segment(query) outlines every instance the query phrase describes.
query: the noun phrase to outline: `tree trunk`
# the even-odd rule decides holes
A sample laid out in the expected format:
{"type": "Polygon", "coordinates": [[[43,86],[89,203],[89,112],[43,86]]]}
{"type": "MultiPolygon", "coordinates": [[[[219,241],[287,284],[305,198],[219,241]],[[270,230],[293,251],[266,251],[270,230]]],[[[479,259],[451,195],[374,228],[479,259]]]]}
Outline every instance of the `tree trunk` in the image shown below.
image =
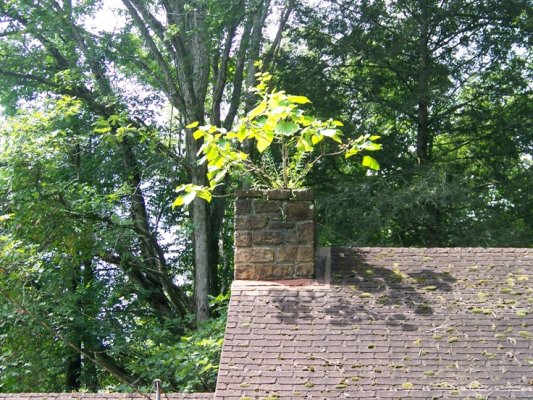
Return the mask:
{"type": "Polygon", "coordinates": [[[193,202],[192,208],[193,212],[194,232],[195,266],[195,282],[194,289],[196,316],[198,322],[207,320],[210,316],[209,307],[209,283],[214,270],[212,257],[211,256],[212,252],[210,232],[210,220],[209,205],[202,199],[197,198],[193,202]]]}
{"type": "MultiPolygon", "coordinates": [[[[416,144],[416,154],[418,161],[421,166],[428,166],[431,162],[431,153],[432,133],[430,132],[429,113],[429,97],[430,61],[431,63],[429,46],[430,36],[429,30],[430,20],[430,13],[428,0],[420,0],[419,3],[421,15],[420,23],[419,46],[418,91],[417,133],[416,144]]],[[[437,246],[439,241],[438,236],[440,221],[440,211],[438,206],[431,202],[425,205],[427,216],[424,239],[427,245],[432,246],[437,246]]]]}
{"type": "MultiPolygon", "coordinates": [[[[211,279],[216,279],[217,273],[217,266],[215,263],[216,258],[213,253],[211,230],[210,205],[204,199],[196,198],[192,203],[190,210],[194,228],[193,231],[195,269],[194,294],[196,318],[198,322],[204,321],[208,319],[210,315],[209,308],[209,290],[211,279]]],[[[191,168],[192,184],[207,186],[206,168],[205,165],[197,165],[196,156],[198,149],[198,144],[192,137],[192,135],[188,135],[187,141],[188,145],[187,151],[191,168]]]]}
{"type": "Polygon", "coordinates": [[[164,253],[152,231],[150,224],[143,193],[141,188],[142,182],[140,169],[135,158],[133,151],[126,137],[122,143],[122,147],[124,155],[124,162],[130,174],[130,184],[132,192],[131,197],[131,217],[136,227],[139,234],[141,252],[144,264],[149,267],[152,272],[150,274],[146,273],[148,280],[154,284],[154,289],[161,291],[160,297],[167,298],[168,302],[171,306],[172,314],[164,316],[165,318],[175,316],[185,317],[186,312],[184,301],[184,297],[179,289],[172,281],[168,274],[168,270],[164,253]]]}
{"type": "MultiPolygon", "coordinates": [[[[95,364],[82,355],[82,385],[90,392],[96,393],[98,389],[98,370],[95,364]]],[[[82,298],[80,314],[92,319],[96,320],[99,308],[99,304],[97,294],[92,289],[82,298]]],[[[82,283],[86,288],[90,288],[94,287],[94,278],[95,280],[92,258],[84,262],[84,267],[81,275],[82,283]]],[[[84,351],[87,351],[87,342],[89,335],[87,332],[83,332],[80,345],[84,351]]]]}
{"type": "MultiPolygon", "coordinates": [[[[66,359],[65,384],[66,392],[77,391],[81,388],[81,376],[82,362],[80,352],[74,350],[71,346],[67,346],[66,349],[67,354],[66,359]]],[[[78,300],[71,304],[75,309],[75,314],[80,316],[82,304],[81,299],[79,299],[77,293],[80,282],[79,272],[75,268],[72,272],[71,286],[69,287],[70,294],[73,298],[78,298],[78,300]]],[[[81,348],[81,339],[80,330],[77,328],[75,323],[67,324],[66,328],[68,333],[66,334],[70,343],[74,344],[78,349],[81,348]]]]}
{"type": "Polygon", "coordinates": [[[420,164],[425,164],[429,162],[429,143],[430,139],[428,107],[429,97],[429,72],[430,54],[428,46],[429,42],[429,12],[427,0],[420,0],[421,14],[419,42],[419,59],[418,88],[417,93],[418,101],[417,124],[416,155],[420,164]]]}
{"type": "Polygon", "coordinates": [[[95,393],[99,390],[98,383],[98,371],[96,365],[89,360],[85,359],[83,361],[83,386],[90,392],[95,393]]]}
{"type": "MultiPolygon", "coordinates": [[[[211,232],[210,230],[210,244],[211,248],[210,252],[213,258],[212,263],[212,270],[210,271],[209,284],[209,294],[215,296],[219,294],[221,286],[219,280],[218,268],[220,259],[220,237],[223,226],[225,214],[225,209],[227,205],[227,200],[223,197],[213,199],[210,209],[211,232]]],[[[215,195],[222,194],[226,184],[219,186],[220,190],[215,190],[215,195]]]]}
{"type": "MultiPolygon", "coordinates": [[[[81,387],[81,381],[82,361],[81,354],[69,347],[67,349],[65,381],[65,388],[66,392],[78,391],[81,387]]],[[[79,338],[70,340],[79,348],[81,346],[81,342],[79,338]]]]}

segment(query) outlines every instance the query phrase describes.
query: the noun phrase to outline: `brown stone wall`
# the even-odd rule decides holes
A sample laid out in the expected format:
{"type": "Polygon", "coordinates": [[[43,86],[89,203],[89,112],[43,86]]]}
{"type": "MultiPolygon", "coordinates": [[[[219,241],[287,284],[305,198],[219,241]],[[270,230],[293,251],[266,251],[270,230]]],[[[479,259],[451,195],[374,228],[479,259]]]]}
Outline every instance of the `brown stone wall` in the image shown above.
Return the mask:
{"type": "Polygon", "coordinates": [[[312,278],[314,274],[315,261],[315,232],[313,194],[312,190],[281,190],[265,191],[250,190],[236,192],[235,215],[235,279],[246,280],[270,280],[304,278],[312,278]]]}

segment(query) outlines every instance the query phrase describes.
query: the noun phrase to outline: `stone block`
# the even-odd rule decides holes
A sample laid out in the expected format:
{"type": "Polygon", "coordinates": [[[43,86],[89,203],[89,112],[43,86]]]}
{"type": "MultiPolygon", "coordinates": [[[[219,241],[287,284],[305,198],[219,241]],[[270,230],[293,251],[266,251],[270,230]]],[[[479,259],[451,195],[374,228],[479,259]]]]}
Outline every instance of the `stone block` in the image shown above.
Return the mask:
{"type": "Polygon", "coordinates": [[[264,215],[254,215],[252,219],[252,229],[261,229],[263,228],[267,225],[268,219],[267,215],[263,214],[264,215]]]}
{"type": "Polygon", "coordinates": [[[251,217],[250,215],[242,216],[236,215],[234,219],[234,227],[235,231],[244,230],[250,230],[252,225],[251,221],[251,217]]]}
{"type": "Polygon", "coordinates": [[[286,221],[296,221],[301,222],[305,221],[312,220],[314,216],[314,207],[312,202],[308,201],[304,201],[300,202],[291,202],[287,204],[286,209],[286,221]]]}
{"type": "Polygon", "coordinates": [[[253,206],[255,213],[274,213],[278,214],[278,217],[281,218],[284,212],[284,201],[273,200],[259,199],[255,199],[253,202],[253,206]]]}
{"type": "Polygon", "coordinates": [[[301,223],[296,226],[297,235],[297,239],[299,243],[306,244],[314,244],[315,240],[315,223],[310,221],[308,222],[301,223]]]}
{"type": "Polygon", "coordinates": [[[268,264],[262,265],[264,264],[259,264],[255,266],[255,279],[260,280],[265,280],[272,279],[272,271],[274,266],[272,264],[268,264]]]}
{"type": "Polygon", "coordinates": [[[254,246],[259,245],[278,245],[283,243],[283,235],[281,231],[259,230],[253,232],[253,236],[252,242],[254,246]]]}
{"type": "Polygon", "coordinates": [[[292,191],[292,198],[298,201],[306,200],[307,201],[313,201],[314,199],[314,193],[312,189],[298,189],[292,191]]]}
{"type": "Polygon", "coordinates": [[[297,244],[298,242],[297,232],[296,229],[291,229],[289,230],[285,230],[284,233],[284,243],[287,244],[297,244]]]}
{"type": "Polygon", "coordinates": [[[314,261],[314,257],[315,251],[314,246],[299,246],[298,251],[297,257],[297,261],[302,262],[310,262],[314,261]]]}
{"type": "Polygon", "coordinates": [[[266,192],[266,196],[268,200],[288,200],[290,199],[292,195],[291,190],[282,189],[279,189],[275,190],[270,190],[266,192]]]}
{"type": "Polygon", "coordinates": [[[294,266],[291,264],[286,265],[277,263],[279,264],[272,265],[271,278],[272,279],[290,279],[294,277],[295,275],[294,270],[294,266]]]}
{"type": "MultiPolygon", "coordinates": [[[[274,253],[273,249],[269,248],[237,248],[235,251],[235,263],[259,263],[272,262],[274,259],[274,253]]],[[[236,265],[235,269],[242,267],[236,265]]]]}
{"type": "Polygon", "coordinates": [[[252,265],[241,264],[238,268],[236,267],[234,271],[234,279],[239,280],[255,280],[256,278],[256,274],[255,267],[256,266],[252,265]]]}
{"type": "Polygon", "coordinates": [[[243,198],[238,198],[235,202],[235,215],[241,215],[252,214],[253,211],[252,206],[252,201],[251,199],[243,198]]]}
{"type": "Polygon", "coordinates": [[[306,262],[304,263],[298,263],[295,268],[295,274],[297,277],[304,278],[312,278],[314,275],[314,262],[306,262]]]}
{"type": "Polygon", "coordinates": [[[300,246],[292,245],[283,245],[278,248],[276,260],[277,262],[296,261],[296,260],[298,256],[298,247],[300,246]]]}
{"type": "Polygon", "coordinates": [[[252,244],[252,233],[249,231],[235,231],[234,236],[234,242],[236,247],[250,247],[252,244]]]}
{"type": "Polygon", "coordinates": [[[235,193],[235,197],[238,198],[252,198],[263,197],[265,193],[264,191],[260,190],[237,190],[235,193]]]}
{"type": "Polygon", "coordinates": [[[287,230],[294,229],[296,225],[296,223],[292,221],[290,222],[285,221],[281,218],[269,218],[268,223],[268,228],[270,229],[274,229],[287,230]]]}
{"type": "Polygon", "coordinates": [[[260,215],[237,215],[235,218],[235,230],[249,230],[260,229],[266,226],[268,219],[264,213],[260,215]]]}

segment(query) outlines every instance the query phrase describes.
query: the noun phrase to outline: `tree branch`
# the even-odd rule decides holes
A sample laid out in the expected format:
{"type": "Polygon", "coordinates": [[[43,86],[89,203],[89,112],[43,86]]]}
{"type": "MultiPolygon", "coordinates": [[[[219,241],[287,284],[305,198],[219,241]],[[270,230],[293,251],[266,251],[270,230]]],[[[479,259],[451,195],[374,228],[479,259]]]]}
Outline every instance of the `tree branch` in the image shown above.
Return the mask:
{"type": "Polygon", "coordinates": [[[123,4],[125,5],[133,19],[135,24],[139,30],[144,40],[148,46],[164,76],[165,86],[164,84],[165,91],[176,103],[181,112],[185,112],[186,108],[184,100],[179,91],[179,88],[175,86],[171,71],[167,63],[158,48],[151,35],[139,14],[138,14],[136,9],[130,0],[122,0],[123,4]]]}
{"type": "Polygon", "coordinates": [[[216,78],[216,81],[213,88],[213,102],[211,114],[211,123],[219,127],[221,123],[220,108],[223,93],[226,83],[228,64],[234,37],[236,30],[238,24],[234,24],[229,28],[227,33],[222,57],[216,78]]]}
{"type": "Polygon", "coordinates": [[[279,26],[274,40],[269,50],[265,56],[264,61],[265,69],[268,70],[273,69],[275,57],[277,56],[280,46],[283,32],[290,16],[295,6],[295,0],[290,0],[281,18],[279,26]]]}

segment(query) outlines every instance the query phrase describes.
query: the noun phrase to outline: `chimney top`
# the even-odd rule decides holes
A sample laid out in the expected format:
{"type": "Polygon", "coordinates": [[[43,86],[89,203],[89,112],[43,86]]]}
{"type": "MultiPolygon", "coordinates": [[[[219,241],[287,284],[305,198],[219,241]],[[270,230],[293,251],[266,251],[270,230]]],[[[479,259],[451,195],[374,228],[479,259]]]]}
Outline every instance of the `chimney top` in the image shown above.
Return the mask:
{"type": "Polygon", "coordinates": [[[273,280],[307,278],[312,278],[314,274],[315,258],[315,245],[314,196],[313,191],[308,189],[298,190],[281,190],[245,190],[236,192],[235,213],[235,279],[244,280],[273,280]]]}

